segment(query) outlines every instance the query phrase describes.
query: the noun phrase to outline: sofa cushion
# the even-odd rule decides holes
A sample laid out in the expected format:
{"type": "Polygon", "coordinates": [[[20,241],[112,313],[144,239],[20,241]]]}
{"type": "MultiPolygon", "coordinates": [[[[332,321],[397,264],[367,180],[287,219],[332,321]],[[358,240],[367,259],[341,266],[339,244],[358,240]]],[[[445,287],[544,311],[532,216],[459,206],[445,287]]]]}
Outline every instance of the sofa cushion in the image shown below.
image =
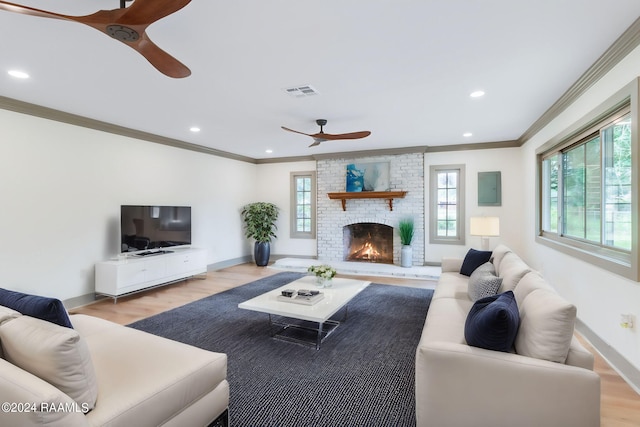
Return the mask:
{"type": "Polygon", "coordinates": [[[74,400],[86,411],[93,408],[96,401],[98,390],[95,373],[87,345],[75,330],[28,316],[21,316],[0,325],[0,340],[6,360],[55,386],[74,400]]]}
{"type": "Polygon", "coordinates": [[[100,393],[95,409],[86,416],[91,426],[127,426],[192,425],[196,424],[171,422],[190,405],[196,404],[201,398],[217,389],[222,391],[219,403],[228,406],[227,375],[227,356],[222,353],[215,353],[110,322],[96,317],[74,314],[71,318],[75,328],[86,341],[91,352],[100,388],[100,393]]]}
{"type": "Polygon", "coordinates": [[[536,271],[529,271],[518,283],[518,284],[514,290],[514,294],[519,308],[521,311],[524,300],[528,294],[537,289],[543,289],[555,292],[545,279],[536,271]]]}
{"type": "Polygon", "coordinates": [[[573,337],[576,314],[576,307],[563,299],[555,292],[543,289],[536,289],[528,294],[524,299],[521,309],[521,320],[520,329],[515,341],[515,349],[518,354],[559,363],[565,363],[573,337]]]}
{"type": "Polygon", "coordinates": [[[73,328],[66,310],[60,300],[53,298],[27,294],[0,288],[0,305],[16,310],[22,314],[58,324],[58,325],[73,328]]]}
{"type": "Polygon", "coordinates": [[[465,339],[469,345],[491,350],[507,352],[512,349],[519,325],[519,314],[517,304],[512,290],[507,292],[477,300],[470,310],[465,323],[465,339]]]}
{"type": "Polygon", "coordinates": [[[52,385],[21,368],[5,360],[0,359],[0,401],[19,404],[23,411],[3,411],[0,415],[0,426],[37,426],[60,427],[88,427],[86,418],[81,409],[70,397],[52,385]]]}
{"type": "Polygon", "coordinates": [[[21,316],[21,315],[22,314],[17,311],[7,307],[0,305],[0,325],[6,322],[21,316]]]}
{"type": "Polygon", "coordinates": [[[442,298],[436,301],[433,300],[429,308],[423,330],[421,336],[421,342],[425,342],[444,341],[459,344],[465,344],[464,332],[467,315],[473,304],[470,300],[466,299],[446,298],[442,298]]]}
{"type": "Polygon", "coordinates": [[[502,278],[498,277],[494,274],[494,267],[492,263],[488,262],[475,269],[468,280],[468,296],[472,301],[476,301],[482,298],[495,295],[497,292],[502,282],[502,278]]]}
{"type": "Polygon", "coordinates": [[[447,298],[464,299],[469,300],[468,293],[468,283],[469,277],[462,275],[457,272],[454,273],[451,272],[447,273],[442,273],[439,279],[431,301],[442,298],[447,298]]]}
{"type": "Polygon", "coordinates": [[[531,271],[531,268],[525,264],[519,256],[512,252],[510,252],[505,254],[500,263],[499,276],[503,278],[502,284],[498,292],[501,293],[505,292],[509,290],[514,290],[519,281],[524,277],[524,275],[531,271]]]}
{"type": "Polygon", "coordinates": [[[505,255],[512,251],[508,247],[500,243],[492,252],[491,261],[494,265],[496,271],[496,275],[500,275],[500,266],[501,262],[505,255]]]}
{"type": "MultiPolygon", "coordinates": [[[[0,305],[0,325],[6,322],[16,318],[16,317],[21,316],[21,313],[7,307],[5,307],[0,305]]],[[[4,358],[3,351],[2,353],[1,345],[0,347],[0,358],[4,358]]]]}
{"type": "Polygon", "coordinates": [[[491,251],[480,251],[473,249],[469,249],[465,257],[461,268],[459,273],[469,277],[475,269],[481,265],[489,261],[492,253],[491,251]]]}

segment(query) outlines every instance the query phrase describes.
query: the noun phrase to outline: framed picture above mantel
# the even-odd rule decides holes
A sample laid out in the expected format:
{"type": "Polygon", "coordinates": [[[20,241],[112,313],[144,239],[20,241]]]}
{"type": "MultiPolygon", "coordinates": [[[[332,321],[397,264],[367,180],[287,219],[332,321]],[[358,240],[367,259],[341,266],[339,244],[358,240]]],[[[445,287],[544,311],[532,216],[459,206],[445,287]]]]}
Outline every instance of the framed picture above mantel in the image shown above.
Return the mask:
{"type": "Polygon", "coordinates": [[[378,192],[390,190],[390,162],[361,163],[351,163],[346,165],[346,192],[362,192],[373,191],[378,192]]]}

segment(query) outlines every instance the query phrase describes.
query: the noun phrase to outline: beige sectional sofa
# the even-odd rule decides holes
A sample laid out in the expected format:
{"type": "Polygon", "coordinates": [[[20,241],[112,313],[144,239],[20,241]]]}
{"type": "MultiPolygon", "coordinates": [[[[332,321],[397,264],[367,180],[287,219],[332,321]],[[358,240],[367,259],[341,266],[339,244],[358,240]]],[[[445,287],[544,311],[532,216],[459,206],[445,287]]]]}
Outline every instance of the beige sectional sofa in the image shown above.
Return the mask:
{"type": "Polygon", "coordinates": [[[594,427],[600,425],[600,378],[593,370],[594,357],[572,336],[576,308],[560,297],[538,272],[532,270],[519,256],[502,244],[493,251],[491,260],[496,274],[502,281],[497,293],[513,291],[519,312],[519,325],[513,347],[507,353],[468,345],[465,339],[465,323],[474,303],[468,295],[470,277],[460,274],[463,259],[442,259],[442,273],[432,299],[416,354],[416,379],[415,386],[417,426],[452,427],[514,427],[594,427]]]}
{"type": "Polygon", "coordinates": [[[57,426],[61,427],[94,426],[227,426],[228,420],[229,387],[226,379],[227,359],[225,354],[210,352],[90,316],[82,315],[69,315],[73,328],[66,327],[20,313],[0,305],[0,340],[3,356],[0,360],[0,402],[4,402],[0,414],[0,426],[57,426]]]}

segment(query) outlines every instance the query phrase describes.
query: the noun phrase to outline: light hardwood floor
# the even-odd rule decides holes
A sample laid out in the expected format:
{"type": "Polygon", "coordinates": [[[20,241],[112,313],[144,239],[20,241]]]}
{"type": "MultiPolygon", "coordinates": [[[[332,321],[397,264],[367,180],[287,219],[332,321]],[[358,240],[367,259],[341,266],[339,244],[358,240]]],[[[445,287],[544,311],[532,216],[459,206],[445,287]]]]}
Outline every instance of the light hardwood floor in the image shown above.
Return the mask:
{"type": "MultiPolygon", "coordinates": [[[[258,267],[252,264],[243,264],[207,273],[206,279],[192,279],[118,299],[117,305],[110,299],[104,299],[83,307],[71,310],[72,313],[80,313],[92,315],[125,325],[150,316],[229,289],[280,272],[274,269],[258,267]]],[[[586,341],[579,337],[584,345],[596,356],[595,371],[601,376],[601,427],[640,427],[640,397],[607,363],[586,341]]],[[[358,276],[364,280],[385,284],[424,287],[432,287],[434,282],[418,280],[382,277],[358,276]]]]}

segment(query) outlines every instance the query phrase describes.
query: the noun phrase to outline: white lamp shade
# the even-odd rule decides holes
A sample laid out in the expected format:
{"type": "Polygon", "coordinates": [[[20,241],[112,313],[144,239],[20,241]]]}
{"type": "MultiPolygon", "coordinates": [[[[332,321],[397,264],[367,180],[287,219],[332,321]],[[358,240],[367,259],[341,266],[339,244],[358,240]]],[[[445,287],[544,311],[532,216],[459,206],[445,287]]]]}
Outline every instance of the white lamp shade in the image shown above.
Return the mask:
{"type": "Polygon", "coordinates": [[[498,236],[500,232],[499,227],[499,217],[470,217],[470,235],[475,236],[493,237],[498,236]]]}

